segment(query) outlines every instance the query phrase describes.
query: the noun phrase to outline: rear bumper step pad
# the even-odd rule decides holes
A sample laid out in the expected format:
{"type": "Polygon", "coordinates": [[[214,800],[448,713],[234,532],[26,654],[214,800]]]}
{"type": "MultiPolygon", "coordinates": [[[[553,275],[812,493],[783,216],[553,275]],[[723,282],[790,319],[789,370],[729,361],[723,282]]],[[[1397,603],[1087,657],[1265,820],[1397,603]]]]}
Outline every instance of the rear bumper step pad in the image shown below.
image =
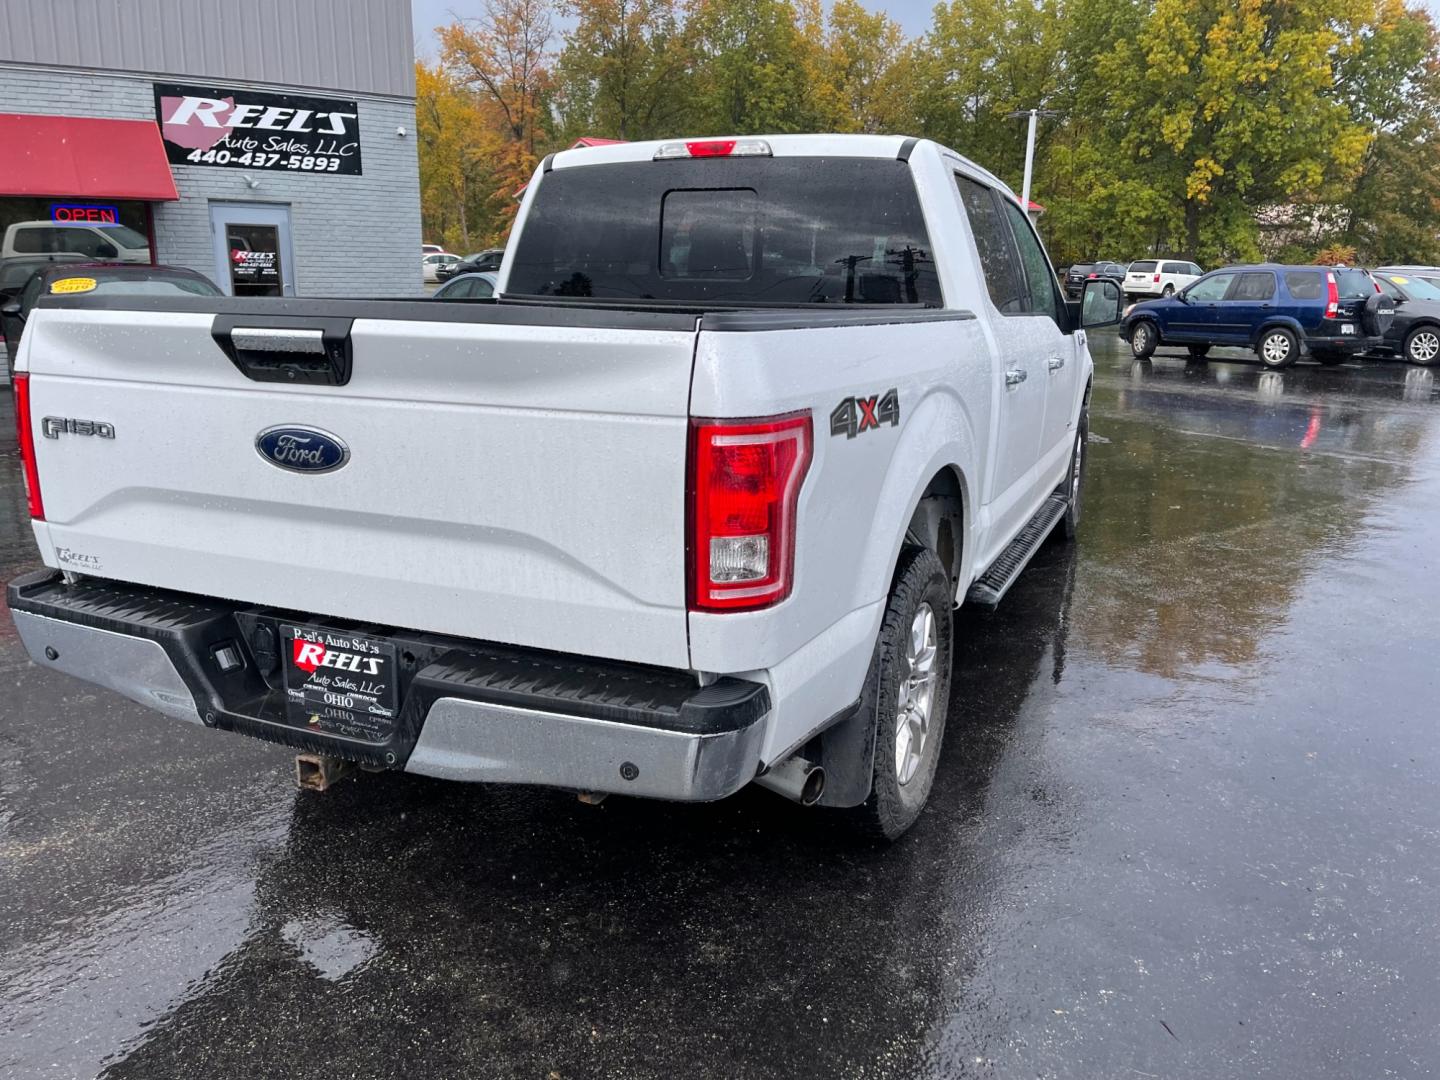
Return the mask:
{"type": "Polygon", "coordinates": [[[6,595],[23,641],[35,662],[100,685],[171,716],[266,739],[304,751],[452,779],[536,784],[692,801],[715,799],[732,793],[755,776],[770,701],[765,686],[727,677],[701,688],[687,672],[569,656],[244,606],[141,586],[86,578],[67,586],[56,571],[41,571],[10,582],[6,595]],[[314,729],[288,708],[276,649],[280,624],[296,622],[393,641],[401,657],[398,718],[382,740],[364,741],[314,729]],[[238,670],[222,670],[236,650],[245,658],[238,670]]]}

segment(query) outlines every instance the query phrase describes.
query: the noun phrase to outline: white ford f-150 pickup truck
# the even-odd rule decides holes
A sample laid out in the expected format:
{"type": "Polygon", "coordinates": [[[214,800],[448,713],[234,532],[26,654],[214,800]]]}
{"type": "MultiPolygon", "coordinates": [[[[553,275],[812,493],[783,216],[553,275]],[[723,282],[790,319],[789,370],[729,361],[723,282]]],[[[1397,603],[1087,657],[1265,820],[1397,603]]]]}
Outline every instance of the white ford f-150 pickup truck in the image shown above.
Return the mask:
{"type": "Polygon", "coordinates": [[[955,606],[996,603],[1046,536],[1079,520],[1092,366],[1084,328],[1115,323],[1122,301],[1113,281],[1088,282],[1082,302],[1067,305],[1032,223],[1000,180],[939,144],[893,136],[784,136],[619,144],[546,158],[525,193],[492,301],[90,297],[73,281],[33,309],[15,367],[19,441],[35,535],[46,568],[9,584],[8,605],[33,661],[116,691],[175,718],[278,742],[318,758],[461,780],[521,783],[676,800],[719,800],[755,780],[798,801],[845,808],[864,829],[895,838],[915,821],[930,791],[945,729],[955,606]]]}

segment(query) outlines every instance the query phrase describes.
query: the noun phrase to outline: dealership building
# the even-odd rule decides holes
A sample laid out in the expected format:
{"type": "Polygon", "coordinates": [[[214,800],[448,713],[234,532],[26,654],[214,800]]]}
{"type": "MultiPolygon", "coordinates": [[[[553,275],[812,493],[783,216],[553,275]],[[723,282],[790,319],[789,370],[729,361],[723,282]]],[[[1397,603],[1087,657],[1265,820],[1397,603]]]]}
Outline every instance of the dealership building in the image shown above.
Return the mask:
{"type": "Polygon", "coordinates": [[[392,296],[420,294],[420,219],[412,26],[409,0],[100,0],[72,5],[42,0],[5,0],[0,15],[0,258],[64,253],[193,267],[235,295],[392,296]]]}

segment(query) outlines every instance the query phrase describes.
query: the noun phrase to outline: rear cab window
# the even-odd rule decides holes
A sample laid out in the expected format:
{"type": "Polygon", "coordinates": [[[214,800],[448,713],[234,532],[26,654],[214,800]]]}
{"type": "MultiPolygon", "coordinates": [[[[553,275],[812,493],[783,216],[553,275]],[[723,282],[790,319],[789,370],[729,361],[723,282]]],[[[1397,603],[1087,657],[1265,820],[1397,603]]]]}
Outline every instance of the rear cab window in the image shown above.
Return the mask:
{"type": "Polygon", "coordinates": [[[507,285],[508,295],[740,305],[857,304],[904,304],[941,307],[942,299],[931,245],[908,164],[894,159],[783,157],[630,162],[556,169],[544,175],[517,240],[507,285]]]}

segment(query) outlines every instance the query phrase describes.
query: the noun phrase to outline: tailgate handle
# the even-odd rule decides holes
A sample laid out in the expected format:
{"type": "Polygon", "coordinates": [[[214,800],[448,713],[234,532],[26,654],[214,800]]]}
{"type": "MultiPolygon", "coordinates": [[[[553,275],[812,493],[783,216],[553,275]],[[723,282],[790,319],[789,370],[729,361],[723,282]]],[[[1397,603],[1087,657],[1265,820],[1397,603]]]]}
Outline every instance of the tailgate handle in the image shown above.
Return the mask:
{"type": "Polygon", "coordinates": [[[236,350],[268,352],[283,352],[325,355],[323,331],[316,329],[290,329],[255,327],[235,327],[231,332],[231,340],[236,350]]]}
{"type": "Polygon", "coordinates": [[[212,338],[240,372],[251,381],[330,385],[347,385],[350,379],[352,370],[351,318],[296,317],[280,315],[217,315],[212,324],[212,338]]]}

